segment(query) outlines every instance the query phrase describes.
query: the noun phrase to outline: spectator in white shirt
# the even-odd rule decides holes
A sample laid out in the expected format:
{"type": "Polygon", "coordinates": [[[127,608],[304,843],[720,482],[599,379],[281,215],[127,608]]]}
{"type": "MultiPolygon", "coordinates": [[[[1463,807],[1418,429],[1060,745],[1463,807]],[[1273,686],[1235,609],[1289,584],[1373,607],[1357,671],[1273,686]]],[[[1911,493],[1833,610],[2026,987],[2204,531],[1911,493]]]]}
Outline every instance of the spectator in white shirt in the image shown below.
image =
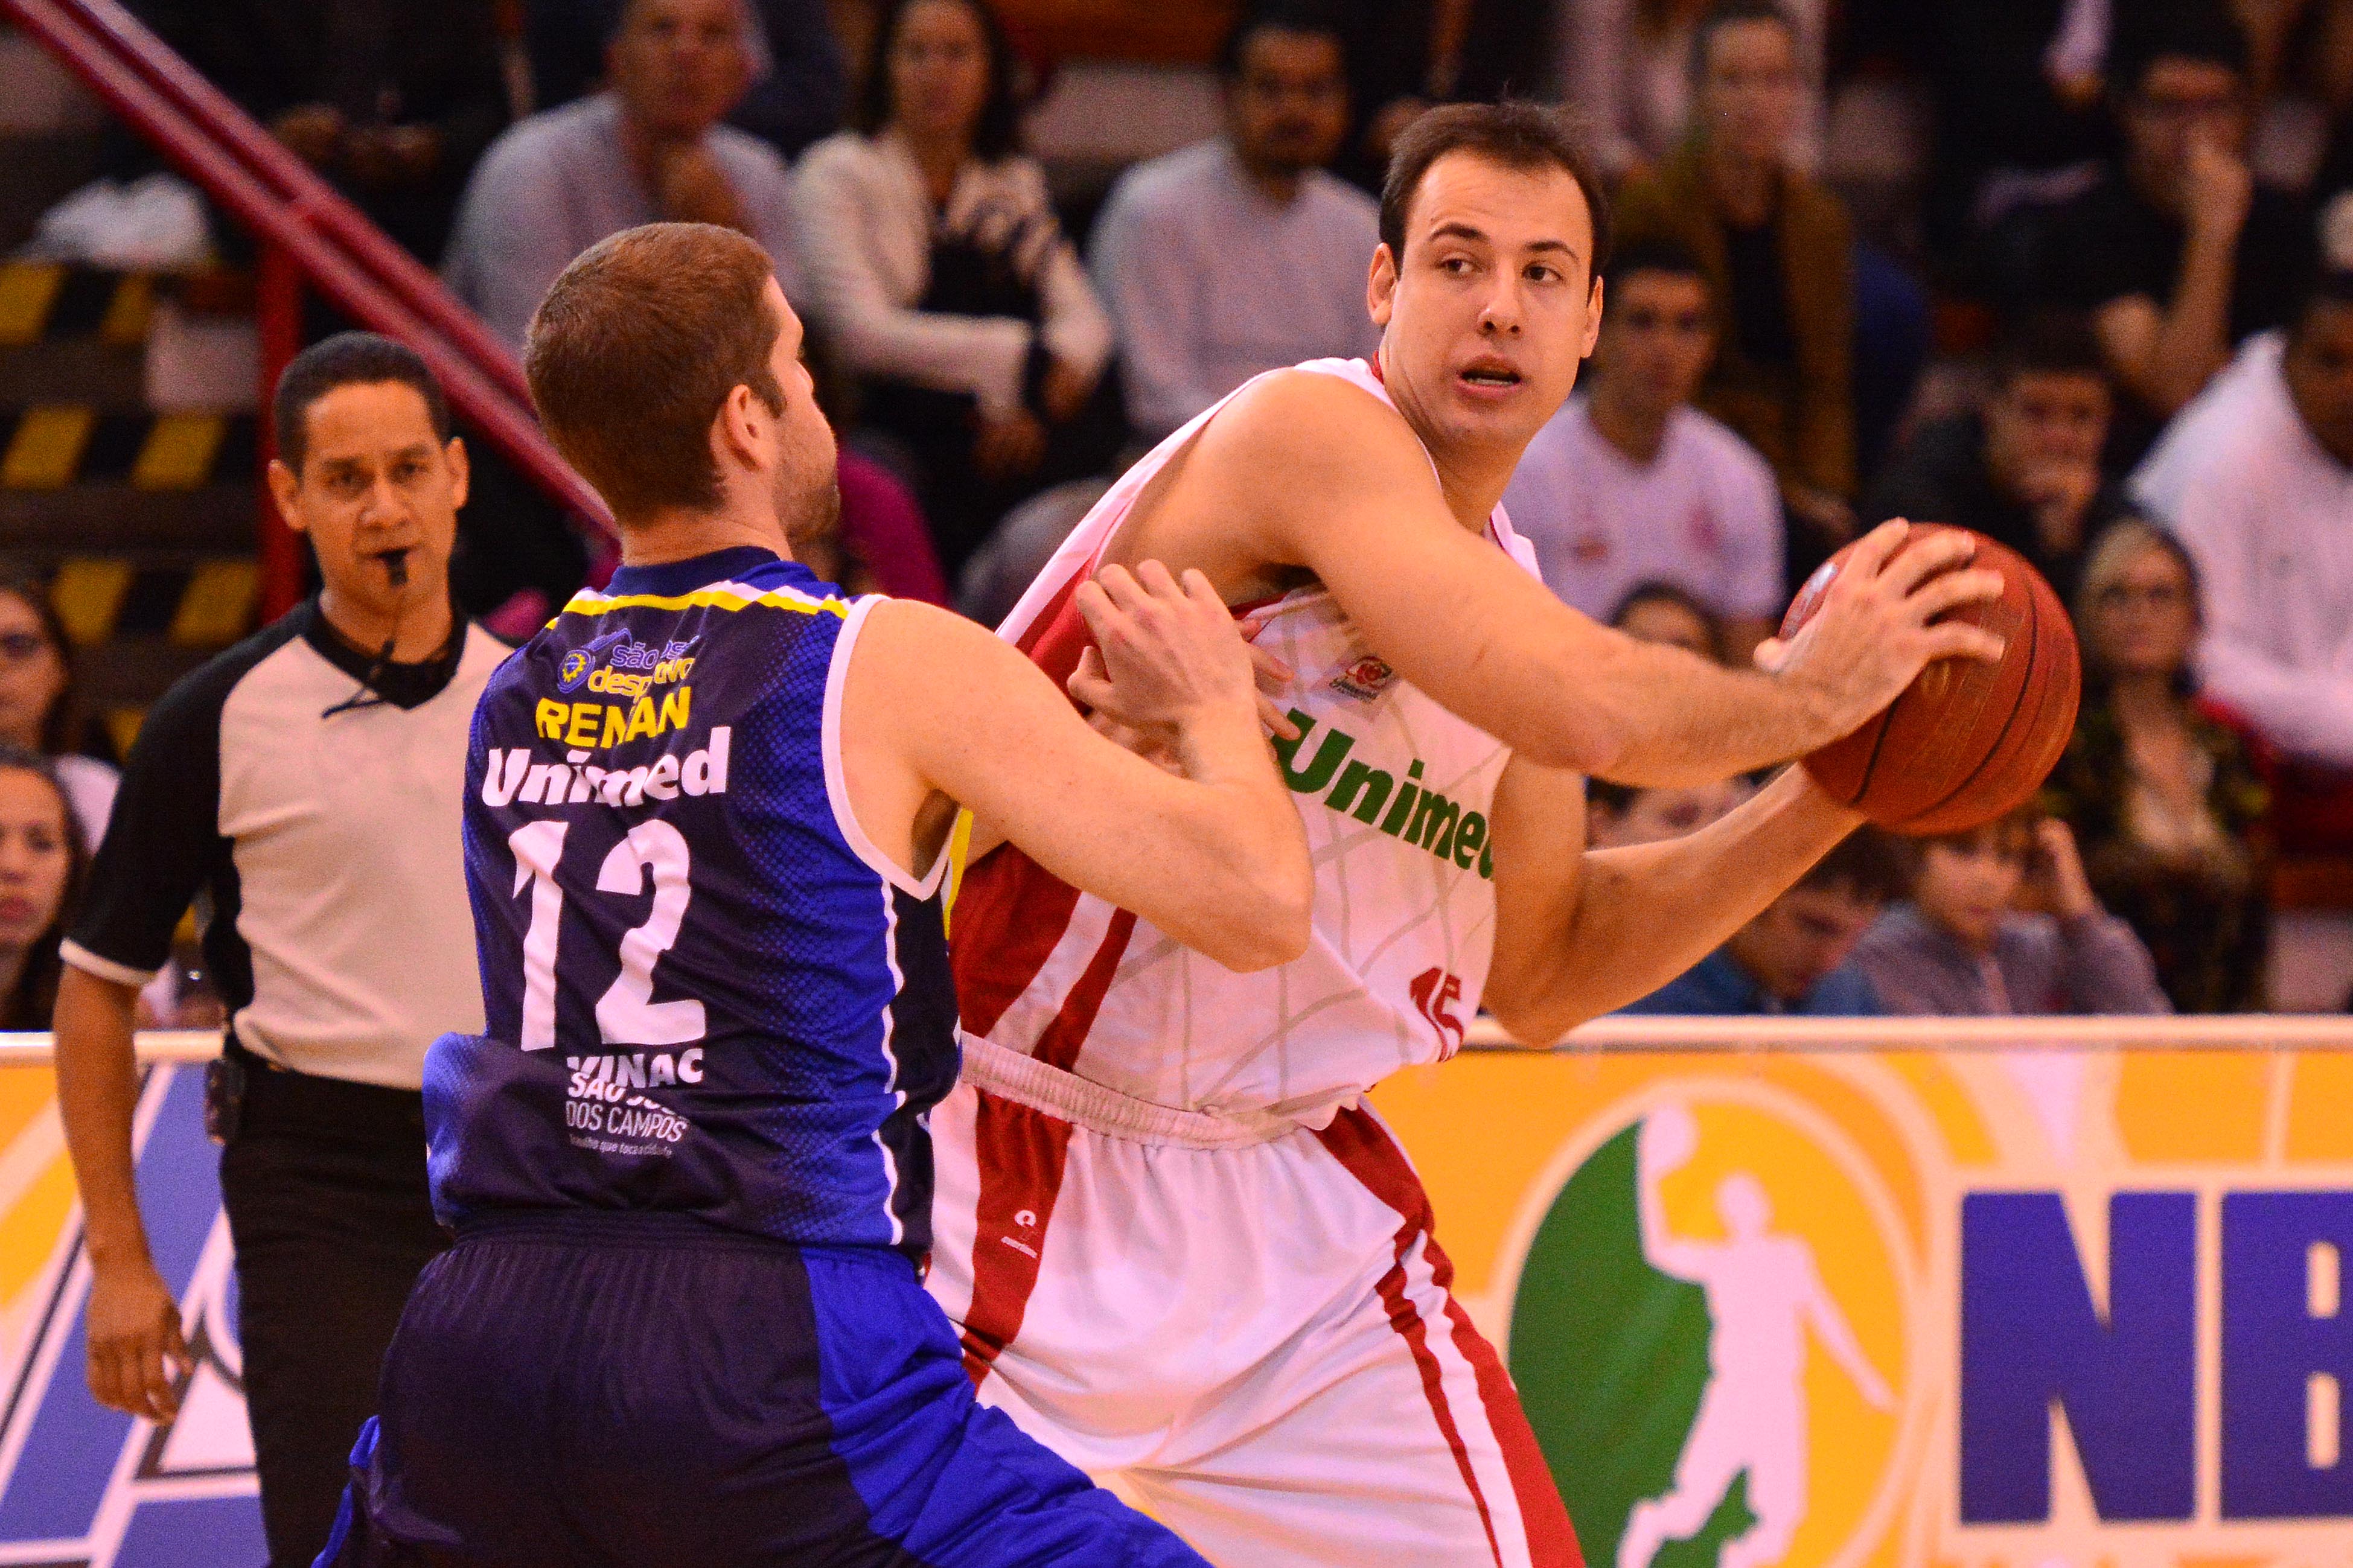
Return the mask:
{"type": "Polygon", "coordinates": [[[951,578],[1011,506],[1046,487],[1096,471],[1114,456],[1124,432],[1115,387],[1105,381],[1113,346],[1112,326],[1056,216],[1039,164],[1020,153],[1012,52],[1000,25],[981,0],[893,0],[878,26],[875,66],[852,130],[819,142],[803,156],[796,184],[800,229],[821,237],[805,254],[808,314],[838,364],[862,383],[865,434],[881,436],[915,483],[951,578]]]}
{"type": "Polygon", "coordinates": [[[1367,268],[1378,239],[1377,205],[1360,190],[1325,173],[1348,127],[1345,47],[1335,22],[1301,5],[1278,5],[1245,13],[1221,55],[1226,133],[1131,169],[1115,185],[1094,228],[1092,271],[1118,329],[1130,423],[1148,439],[1166,436],[1256,374],[1313,358],[1370,356],[1380,340],[1366,305],[1367,268]]]}
{"type": "Polygon", "coordinates": [[[2196,559],[2205,589],[2207,612],[2198,661],[2205,694],[2236,712],[2281,753],[2353,769],[2353,273],[2336,272],[2317,282],[2286,331],[2257,335],[2176,419],[2132,482],[2138,500],[2169,522],[2196,559]]]}
{"type": "Polygon", "coordinates": [[[1598,619],[1609,616],[1633,586],[1654,580],[1681,586],[1726,621],[1725,657],[1743,664],[1783,606],[1783,521],[1777,483],[1766,460],[1721,423],[1690,405],[1714,354],[1720,317],[1699,262],[1679,245],[1662,241],[1628,246],[1607,268],[1609,300],[1596,353],[1592,391],[1568,403],[1533,439],[1504,499],[1515,526],[1534,544],[1546,583],[1567,603],[1598,619]]]}

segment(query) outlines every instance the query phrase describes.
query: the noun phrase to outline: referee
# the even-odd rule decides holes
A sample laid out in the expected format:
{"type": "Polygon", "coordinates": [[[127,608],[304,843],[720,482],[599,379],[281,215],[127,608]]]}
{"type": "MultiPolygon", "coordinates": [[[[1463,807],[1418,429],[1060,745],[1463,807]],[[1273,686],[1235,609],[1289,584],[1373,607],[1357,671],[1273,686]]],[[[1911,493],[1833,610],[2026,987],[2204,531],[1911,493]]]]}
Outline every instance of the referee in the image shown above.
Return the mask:
{"type": "Polygon", "coordinates": [[[236,1249],[244,1372],[270,1560],[276,1568],[309,1565],[331,1532],[355,1433],[374,1409],[379,1363],[417,1274],[446,1242],[429,1210],[419,1081],[425,1047],[441,1032],[480,1030],[483,1018],[459,839],[460,792],[472,708],[506,647],[453,609],[447,572],[469,470],[439,388],[417,355],[384,337],[348,332],[315,345],[290,364],[275,392],[272,492],[290,526],[311,538],[324,586],[317,596],[178,682],[150,712],[132,751],[85,901],[69,931],[55,1019],[60,1107],[85,1212],[90,1264],[88,1380],[102,1404],[154,1421],[173,1415],[187,1359],[177,1307],[152,1263],[134,1192],[132,1121],[139,1088],[132,1042],[134,997],[168,956],[174,931],[194,899],[205,914],[205,953],[230,1014],[224,1055],[208,1078],[207,1126],[225,1142],[220,1182],[236,1249]]]}

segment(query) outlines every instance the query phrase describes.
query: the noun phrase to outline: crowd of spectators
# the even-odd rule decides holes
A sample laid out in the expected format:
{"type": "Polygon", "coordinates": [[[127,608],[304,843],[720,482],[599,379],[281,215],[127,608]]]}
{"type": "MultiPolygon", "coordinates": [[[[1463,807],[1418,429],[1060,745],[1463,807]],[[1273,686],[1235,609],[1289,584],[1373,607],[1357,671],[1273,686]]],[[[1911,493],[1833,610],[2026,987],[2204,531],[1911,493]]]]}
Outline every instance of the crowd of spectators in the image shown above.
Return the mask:
{"type": "MultiPolygon", "coordinates": [[[[1074,193],[1028,150],[1024,114],[1051,62],[1018,54],[992,0],[531,0],[504,9],[438,0],[132,0],[161,33],[516,342],[548,279],[598,237],[654,217],[718,222],[757,237],[811,325],[811,356],[843,440],[841,527],[809,547],[848,580],[997,615],[1124,463],[1267,368],[1375,350],[1364,289],[1388,146],[1430,104],[1511,94],[1561,100],[1585,118],[1613,184],[1619,237],[1599,344],[1577,396],[1531,445],[1506,503],[1562,599],[1633,633],[1744,661],[1807,573],[1863,527],[1897,515],[1968,525],[2025,554],[2076,610],[2088,665],[2082,726],[2040,809],[1968,840],[1842,854],[1684,983],[1681,1001],[1820,1011],[1884,1006],[2243,1009],[2264,1005],[2271,887],[2283,859],[2353,858],[2353,0],[2039,0],[1930,7],[1867,0],[1246,0],[1215,66],[1220,131],[1074,193]],[[1899,201],[1854,202],[1852,104],[1895,96],[1921,131],[1899,201]],[[1975,917],[1996,893],[2038,913],[1986,926],[1975,917]]],[[[0,742],[45,754],[84,823],[101,822],[104,780],[14,707],[64,681],[63,644],[37,590],[0,583],[0,742]]],[[[1630,842],[1721,813],[1746,785],[1705,792],[1595,792],[1596,839],[1630,842]]]]}

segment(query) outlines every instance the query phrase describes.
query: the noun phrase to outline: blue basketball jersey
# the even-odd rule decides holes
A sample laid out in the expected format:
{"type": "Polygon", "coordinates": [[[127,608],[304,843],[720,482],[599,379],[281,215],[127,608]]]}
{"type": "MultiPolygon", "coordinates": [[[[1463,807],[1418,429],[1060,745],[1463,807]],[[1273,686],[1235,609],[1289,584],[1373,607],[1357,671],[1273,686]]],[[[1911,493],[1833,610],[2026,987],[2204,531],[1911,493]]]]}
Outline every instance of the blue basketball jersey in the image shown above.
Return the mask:
{"type": "Polygon", "coordinates": [[[791,1243],[928,1249],[933,1164],[923,1115],[953,1085],[959,1062],[940,889],[944,863],[920,882],[886,860],[859,829],[845,793],[839,743],[841,690],[854,642],[874,599],[849,600],[799,565],[757,549],[733,549],[661,566],[621,569],[603,593],[585,591],[493,676],[478,707],[468,759],[465,847],[488,1019],[483,1036],[444,1036],[429,1052],[425,1085],[433,1197],[444,1221],[460,1226],[487,1211],[569,1208],[671,1211],[791,1243]]]}

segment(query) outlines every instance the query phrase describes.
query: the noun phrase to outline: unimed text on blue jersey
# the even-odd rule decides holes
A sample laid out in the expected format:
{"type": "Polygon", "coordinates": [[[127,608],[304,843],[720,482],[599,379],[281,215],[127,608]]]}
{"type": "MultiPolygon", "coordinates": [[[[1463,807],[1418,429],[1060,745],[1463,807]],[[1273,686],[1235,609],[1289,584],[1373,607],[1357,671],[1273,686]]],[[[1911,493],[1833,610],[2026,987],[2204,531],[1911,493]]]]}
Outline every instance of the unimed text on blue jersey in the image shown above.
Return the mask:
{"type": "Polygon", "coordinates": [[[494,1210],[574,1208],[666,1211],[795,1244],[928,1248],[932,1155],[921,1118],[953,1085],[957,1067],[955,1003],[944,948],[939,867],[919,882],[872,848],[846,802],[839,742],[841,682],[871,600],[849,600],[797,563],[750,549],[623,572],[606,593],[584,592],[495,674],[478,710],[468,762],[465,849],[485,994],[486,1034],[443,1037],[428,1057],[426,1089],[435,1205],[453,1225],[494,1210]]]}

